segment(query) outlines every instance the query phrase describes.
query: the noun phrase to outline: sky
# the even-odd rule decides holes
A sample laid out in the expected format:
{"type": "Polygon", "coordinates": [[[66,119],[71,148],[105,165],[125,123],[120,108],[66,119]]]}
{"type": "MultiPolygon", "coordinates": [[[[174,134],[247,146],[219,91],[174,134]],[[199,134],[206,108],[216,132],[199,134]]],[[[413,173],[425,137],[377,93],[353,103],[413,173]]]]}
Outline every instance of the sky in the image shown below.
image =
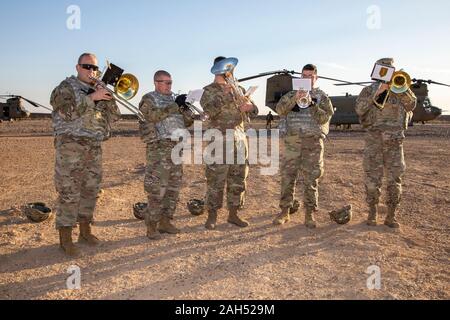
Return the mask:
{"type": "MultiPolygon", "coordinates": [[[[173,90],[177,93],[186,93],[190,90],[202,88],[212,82],[213,76],[210,72],[213,59],[218,55],[237,57],[240,62],[234,74],[239,78],[264,72],[284,69],[300,71],[304,64],[313,63],[318,65],[319,75],[351,81],[368,81],[375,61],[383,57],[394,57],[398,68],[403,68],[414,78],[432,79],[439,82],[450,83],[450,23],[448,17],[450,2],[442,0],[424,1],[346,1],[255,0],[227,1],[203,0],[127,1],[105,0],[88,1],[82,0],[41,0],[31,1],[15,0],[0,3],[0,94],[18,94],[48,106],[51,92],[65,78],[74,74],[78,56],[85,51],[97,54],[100,67],[104,67],[107,60],[135,75],[140,81],[140,93],[131,101],[136,107],[144,94],[153,90],[153,72],[162,69],[169,71],[174,81],[173,90]],[[79,9],[80,15],[69,9],[74,6],[79,9]]],[[[430,86],[430,96],[432,103],[450,114],[450,87],[430,86]]],[[[361,87],[336,87],[333,82],[321,80],[317,83],[328,95],[359,94],[361,87]]],[[[243,83],[244,87],[256,85],[260,87],[253,97],[263,115],[270,109],[264,107],[266,78],[243,83]]],[[[26,105],[29,111],[46,112],[26,105]]]]}

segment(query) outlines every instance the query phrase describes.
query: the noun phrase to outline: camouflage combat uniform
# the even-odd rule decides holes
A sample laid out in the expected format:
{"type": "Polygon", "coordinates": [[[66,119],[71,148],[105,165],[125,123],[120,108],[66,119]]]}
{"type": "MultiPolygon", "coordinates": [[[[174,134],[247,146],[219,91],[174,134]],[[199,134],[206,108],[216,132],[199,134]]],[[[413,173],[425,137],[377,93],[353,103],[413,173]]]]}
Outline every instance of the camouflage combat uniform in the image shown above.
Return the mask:
{"type": "MultiPolygon", "coordinates": [[[[206,208],[209,212],[219,210],[223,205],[225,183],[227,186],[227,206],[229,210],[238,210],[242,208],[245,202],[246,182],[249,170],[248,159],[248,145],[244,125],[246,115],[240,112],[239,107],[238,98],[232,90],[230,86],[225,84],[212,83],[204,88],[204,93],[200,102],[203,109],[210,119],[210,128],[220,130],[224,138],[223,152],[223,164],[217,163],[207,164],[205,172],[207,181],[206,208]],[[232,143],[234,149],[234,160],[233,164],[226,164],[226,134],[227,130],[232,130],[234,139],[232,143]],[[238,163],[237,158],[239,153],[245,153],[244,163],[238,163]]],[[[256,117],[258,113],[258,109],[252,101],[254,107],[253,111],[249,113],[249,117],[256,117]]]]}
{"type": "Polygon", "coordinates": [[[184,130],[194,122],[188,111],[180,113],[180,108],[175,101],[174,96],[170,95],[164,95],[155,91],[144,95],[139,107],[144,116],[146,121],[141,124],[141,134],[144,141],[147,145],[147,152],[146,156],[147,162],[146,173],[144,183],[144,188],[148,196],[148,209],[146,217],[146,224],[148,225],[153,222],[158,222],[164,216],[172,219],[175,212],[181,186],[183,171],[182,164],[174,164],[171,158],[172,149],[178,142],[171,140],[172,133],[178,129],[184,130]]]}
{"type": "Polygon", "coordinates": [[[313,106],[306,109],[299,109],[296,105],[296,91],[292,91],[283,96],[277,105],[276,109],[281,118],[286,120],[285,132],[280,132],[284,136],[285,152],[281,170],[281,190],[280,209],[290,209],[293,204],[296,184],[299,172],[303,177],[304,193],[304,204],[306,211],[313,212],[318,209],[318,181],[322,177],[324,170],[324,139],[329,132],[329,124],[334,112],[331,102],[327,95],[318,88],[314,88],[311,92],[311,97],[316,101],[313,106]]]}
{"type": "Polygon", "coordinates": [[[373,215],[368,217],[376,222],[376,207],[379,202],[384,171],[386,168],[388,181],[387,192],[388,217],[391,221],[395,218],[394,215],[395,211],[400,202],[402,189],[402,177],[406,169],[403,150],[404,132],[407,128],[413,114],[417,99],[410,89],[408,93],[396,94],[391,92],[383,110],[378,109],[374,104],[373,100],[379,85],[374,84],[363,89],[358,98],[355,109],[359,116],[361,124],[367,131],[363,165],[366,176],[365,184],[367,195],[367,201],[373,215]]]}
{"type": "Polygon", "coordinates": [[[56,221],[56,228],[73,227],[79,222],[92,222],[99,188],[102,177],[102,155],[101,142],[110,138],[111,123],[120,119],[120,111],[114,101],[102,101],[95,103],[88,95],[90,87],[73,76],[63,81],[52,93],[50,103],[53,107],[52,119],[55,138],[56,159],[55,166],[55,185],[58,195],[56,221]]]}

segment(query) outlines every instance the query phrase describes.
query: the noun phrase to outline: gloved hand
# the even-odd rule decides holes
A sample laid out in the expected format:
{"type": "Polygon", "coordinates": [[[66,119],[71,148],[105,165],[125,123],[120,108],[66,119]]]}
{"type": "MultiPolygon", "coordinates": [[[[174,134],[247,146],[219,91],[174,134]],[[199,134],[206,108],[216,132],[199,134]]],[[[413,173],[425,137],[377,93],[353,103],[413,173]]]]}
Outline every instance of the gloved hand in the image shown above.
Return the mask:
{"type": "Polygon", "coordinates": [[[183,94],[176,97],[175,101],[180,108],[184,108],[186,107],[186,103],[187,95],[185,94],[183,94]]]}
{"type": "Polygon", "coordinates": [[[386,90],[384,91],[379,95],[377,99],[377,103],[382,104],[384,101],[388,93],[388,91],[386,90]]]}

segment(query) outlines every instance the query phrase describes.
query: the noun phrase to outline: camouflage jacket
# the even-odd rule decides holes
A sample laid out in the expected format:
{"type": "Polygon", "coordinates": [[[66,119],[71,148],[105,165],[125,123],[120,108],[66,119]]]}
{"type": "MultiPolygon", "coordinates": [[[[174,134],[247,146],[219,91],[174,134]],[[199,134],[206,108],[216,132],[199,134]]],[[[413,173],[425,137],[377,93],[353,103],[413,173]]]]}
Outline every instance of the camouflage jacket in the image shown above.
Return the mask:
{"type": "MultiPolygon", "coordinates": [[[[238,99],[235,93],[231,90],[231,86],[224,84],[212,83],[204,88],[204,93],[201,99],[200,103],[205,113],[209,118],[211,128],[219,129],[222,133],[226,133],[226,129],[237,129],[241,131],[245,131],[244,123],[247,115],[251,118],[258,116],[258,107],[251,101],[254,106],[254,111],[247,113],[243,113],[239,110],[238,99]]],[[[245,93],[245,91],[242,87],[243,92],[245,93]]]]}
{"type": "Polygon", "coordinates": [[[375,83],[363,89],[357,100],[355,109],[359,117],[361,123],[364,128],[376,130],[406,130],[413,115],[413,111],[416,107],[417,99],[413,92],[409,89],[407,93],[397,94],[391,92],[383,110],[378,109],[374,104],[373,100],[376,92],[378,90],[379,84],[375,83]]]}
{"type": "Polygon", "coordinates": [[[292,91],[283,96],[276,106],[276,110],[281,119],[286,119],[286,134],[291,135],[314,136],[324,138],[329,132],[329,125],[334,112],[334,110],[330,99],[323,91],[315,87],[311,92],[311,96],[316,102],[310,107],[306,109],[301,109],[297,112],[293,111],[293,108],[297,105],[296,96],[297,91],[292,91]]]}
{"type": "Polygon", "coordinates": [[[114,101],[100,101],[96,103],[87,95],[90,89],[89,85],[81,82],[77,77],[73,76],[63,81],[59,86],[54,89],[51,95],[50,102],[53,108],[52,119],[54,132],[55,136],[64,135],[70,136],[74,138],[86,138],[101,141],[108,139],[111,135],[111,123],[120,119],[121,114],[117,105],[114,101]]]}
{"type": "Polygon", "coordinates": [[[180,107],[175,103],[175,99],[173,95],[164,95],[154,91],[143,96],[139,106],[139,108],[143,115],[146,121],[140,124],[141,138],[147,143],[163,139],[171,139],[172,134],[178,129],[185,129],[193,124],[192,114],[188,111],[180,111],[180,107]]]}

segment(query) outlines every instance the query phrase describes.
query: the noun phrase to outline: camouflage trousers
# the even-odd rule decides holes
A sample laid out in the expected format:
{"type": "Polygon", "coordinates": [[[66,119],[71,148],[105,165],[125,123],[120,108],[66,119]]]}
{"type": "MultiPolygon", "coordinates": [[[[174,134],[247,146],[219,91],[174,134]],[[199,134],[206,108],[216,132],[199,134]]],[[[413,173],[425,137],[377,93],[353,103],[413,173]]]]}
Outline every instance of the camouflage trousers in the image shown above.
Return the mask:
{"type": "Polygon", "coordinates": [[[146,173],[144,183],[144,188],[148,197],[148,209],[145,220],[147,224],[159,221],[163,215],[172,219],[175,213],[182,181],[183,172],[183,168],[182,164],[178,165],[174,164],[171,158],[172,149],[178,143],[168,140],[159,140],[147,144],[147,162],[146,173]]]}
{"type": "MultiPolygon", "coordinates": [[[[245,195],[247,187],[246,181],[249,172],[248,155],[248,147],[247,140],[245,139],[238,142],[234,142],[234,160],[233,164],[221,164],[215,163],[206,165],[205,172],[207,182],[206,205],[206,209],[209,211],[216,211],[223,207],[224,193],[225,186],[226,184],[227,202],[227,209],[241,209],[245,203],[245,195]],[[242,154],[244,161],[238,161],[238,148],[242,154]]],[[[226,142],[224,142],[224,150],[226,150],[226,142]]],[[[224,152],[224,162],[226,158],[226,156],[224,152]]]]}
{"type": "Polygon", "coordinates": [[[400,203],[402,190],[402,177],[406,168],[404,157],[403,147],[404,135],[403,131],[386,132],[378,131],[367,131],[363,165],[366,176],[365,184],[367,195],[367,203],[370,205],[378,205],[381,192],[382,182],[385,169],[387,174],[387,205],[395,208],[400,203]]]}
{"type": "Polygon", "coordinates": [[[317,210],[318,206],[318,183],[324,172],[324,162],[323,158],[324,152],[324,143],[322,138],[318,137],[301,137],[297,135],[289,135],[285,137],[285,151],[281,169],[281,190],[280,209],[292,208],[297,181],[300,174],[303,179],[303,200],[305,208],[317,210]]]}
{"type": "Polygon", "coordinates": [[[78,222],[93,222],[93,217],[102,178],[102,154],[101,143],[90,139],[76,139],[66,136],[56,136],[55,141],[56,157],[54,182],[58,194],[56,220],[56,228],[76,226],[78,222]]]}

